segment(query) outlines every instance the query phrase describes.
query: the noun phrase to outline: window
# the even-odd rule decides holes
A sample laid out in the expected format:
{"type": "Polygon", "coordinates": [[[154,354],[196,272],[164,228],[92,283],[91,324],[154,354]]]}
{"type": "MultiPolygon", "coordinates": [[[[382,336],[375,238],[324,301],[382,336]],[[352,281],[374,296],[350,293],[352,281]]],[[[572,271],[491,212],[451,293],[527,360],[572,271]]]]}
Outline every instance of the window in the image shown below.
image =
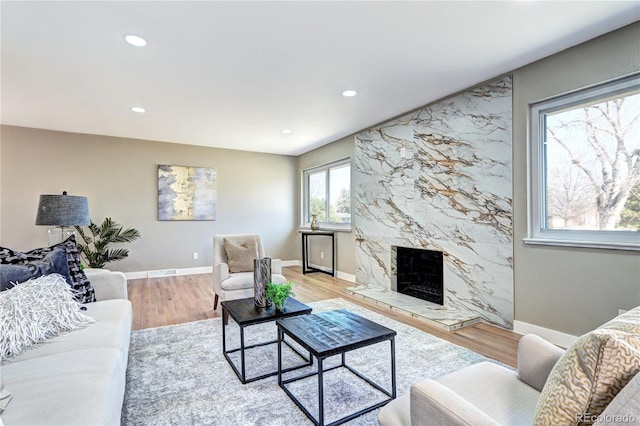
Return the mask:
{"type": "Polygon", "coordinates": [[[335,162],[303,171],[304,187],[304,198],[303,221],[306,226],[310,224],[312,215],[316,215],[318,223],[323,227],[336,228],[350,228],[351,220],[351,171],[350,158],[335,162]]]}
{"type": "Polygon", "coordinates": [[[640,250],[640,74],[575,92],[532,105],[531,114],[529,211],[529,237],[524,240],[528,243],[629,249],[640,250]]]}

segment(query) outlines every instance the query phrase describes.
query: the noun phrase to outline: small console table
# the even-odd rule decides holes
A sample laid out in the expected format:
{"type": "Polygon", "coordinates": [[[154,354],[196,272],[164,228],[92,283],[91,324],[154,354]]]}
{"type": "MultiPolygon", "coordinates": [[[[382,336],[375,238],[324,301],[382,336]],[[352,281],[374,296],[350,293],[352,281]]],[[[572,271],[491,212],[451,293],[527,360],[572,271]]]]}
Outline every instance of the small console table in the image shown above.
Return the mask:
{"type": "Polygon", "coordinates": [[[314,272],[320,272],[335,276],[335,256],[336,252],[335,245],[335,232],[331,231],[300,231],[302,240],[302,270],[303,274],[314,272]],[[323,236],[331,238],[331,268],[329,271],[309,266],[308,255],[309,257],[308,242],[309,236],[323,236]]]}

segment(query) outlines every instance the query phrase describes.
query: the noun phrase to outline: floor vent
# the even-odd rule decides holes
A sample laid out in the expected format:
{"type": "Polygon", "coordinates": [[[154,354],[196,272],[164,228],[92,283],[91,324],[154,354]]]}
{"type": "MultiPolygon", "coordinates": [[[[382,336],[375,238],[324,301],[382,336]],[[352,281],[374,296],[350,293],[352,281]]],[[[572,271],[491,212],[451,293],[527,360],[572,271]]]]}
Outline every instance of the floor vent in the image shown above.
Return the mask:
{"type": "Polygon", "coordinates": [[[177,269],[169,269],[165,270],[148,271],[148,278],[156,278],[161,277],[176,276],[177,274],[177,269]]]}

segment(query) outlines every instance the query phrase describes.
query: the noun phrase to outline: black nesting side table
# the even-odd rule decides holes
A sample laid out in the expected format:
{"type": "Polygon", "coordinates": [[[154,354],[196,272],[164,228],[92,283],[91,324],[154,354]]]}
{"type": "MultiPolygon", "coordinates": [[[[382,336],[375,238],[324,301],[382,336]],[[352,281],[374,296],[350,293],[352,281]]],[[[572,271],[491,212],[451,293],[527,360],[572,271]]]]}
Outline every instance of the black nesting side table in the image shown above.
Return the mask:
{"type": "MultiPolygon", "coordinates": [[[[272,340],[251,345],[245,347],[245,328],[252,325],[260,324],[276,320],[281,319],[310,314],[312,309],[308,306],[291,297],[286,301],[285,309],[281,312],[276,312],[275,307],[263,308],[256,308],[253,297],[222,302],[223,327],[222,331],[223,349],[223,354],[231,366],[237,376],[243,384],[276,375],[278,371],[274,365],[274,371],[254,377],[247,378],[245,358],[247,350],[261,346],[278,343],[278,340],[272,340]],[[226,342],[226,329],[228,325],[226,319],[229,315],[238,325],[240,329],[240,347],[228,350],[226,342]],[[240,351],[240,366],[238,367],[229,356],[229,354],[240,351]]],[[[285,371],[289,371],[311,365],[312,360],[310,355],[306,356],[302,354],[292,346],[285,342],[297,354],[306,361],[304,364],[286,369],[285,371]]]]}
{"type": "Polygon", "coordinates": [[[395,338],[396,332],[347,310],[335,310],[295,318],[283,319],[276,321],[278,328],[278,384],[284,391],[316,426],[325,426],[324,403],[324,392],[323,373],[338,368],[345,368],[389,398],[332,422],[329,426],[339,425],[384,405],[396,398],[395,345],[395,338]],[[345,354],[349,351],[388,340],[390,342],[391,360],[391,391],[385,389],[360,373],[346,363],[345,354]],[[285,335],[299,344],[317,359],[317,371],[284,380],[282,374],[287,371],[281,369],[282,363],[282,345],[285,335]],[[318,419],[314,417],[293,394],[285,385],[316,375],[318,379],[318,419]],[[341,355],[341,363],[331,368],[323,369],[323,361],[327,358],[336,355],[341,355]]]}

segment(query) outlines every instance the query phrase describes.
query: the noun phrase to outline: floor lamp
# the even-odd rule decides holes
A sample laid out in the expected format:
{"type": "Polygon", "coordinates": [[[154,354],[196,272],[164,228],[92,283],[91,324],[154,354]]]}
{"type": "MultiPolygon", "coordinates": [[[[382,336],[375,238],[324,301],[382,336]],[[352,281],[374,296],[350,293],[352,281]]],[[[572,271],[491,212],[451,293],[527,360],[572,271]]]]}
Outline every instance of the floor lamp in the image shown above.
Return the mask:
{"type": "Polygon", "coordinates": [[[49,245],[54,245],[62,242],[70,236],[75,234],[74,226],[87,226],[90,222],[87,197],[79,196],[69,196],[65,190],[62,195],[40,195],[35,225],[47,225],[56,227],[48,229],[49,245]]]}

